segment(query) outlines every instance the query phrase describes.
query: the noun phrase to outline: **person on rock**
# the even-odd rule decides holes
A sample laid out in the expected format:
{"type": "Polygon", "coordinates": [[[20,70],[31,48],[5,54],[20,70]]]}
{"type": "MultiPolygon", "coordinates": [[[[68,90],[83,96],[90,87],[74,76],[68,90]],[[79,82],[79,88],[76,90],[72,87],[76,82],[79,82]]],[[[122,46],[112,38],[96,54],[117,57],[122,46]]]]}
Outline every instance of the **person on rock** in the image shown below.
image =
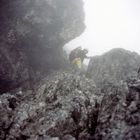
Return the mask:
{"type": "Polygon", "coordinates": [[[76,49],[72,50],[69,56],[69,60],[72,66],[72,67],[75,71],[79,71],[80,70],[81,72],[83,62],[85,58],[88,59],[92,58],[88,56],[87,57],[88,50],[87,49],[83,49],[83,51],[81,46],[77,47],[76,49]]]}

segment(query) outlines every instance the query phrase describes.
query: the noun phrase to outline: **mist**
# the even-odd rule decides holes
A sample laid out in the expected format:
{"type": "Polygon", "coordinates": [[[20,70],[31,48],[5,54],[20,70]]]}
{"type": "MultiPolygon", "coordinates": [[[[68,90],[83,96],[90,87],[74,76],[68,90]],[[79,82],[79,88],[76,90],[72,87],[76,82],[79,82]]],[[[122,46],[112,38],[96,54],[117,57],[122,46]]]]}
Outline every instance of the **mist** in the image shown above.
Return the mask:
{"type": "Polygon", "coordinates": [[[112,49],[113,48],[124,48],[124,49],[136,52],[140,54],[140,23],[140,8],[139,10],[140,5],[140,1],[138,0],[107,0],[106,1],[102,0],[84,0],[85,22],[86,28],[82,35],[81,35],[64,46],[67,50],[71,50],[77,46],[82,46],[83,48],[87,48],[89,51],[89,55],[100,55],[112,49]]]}

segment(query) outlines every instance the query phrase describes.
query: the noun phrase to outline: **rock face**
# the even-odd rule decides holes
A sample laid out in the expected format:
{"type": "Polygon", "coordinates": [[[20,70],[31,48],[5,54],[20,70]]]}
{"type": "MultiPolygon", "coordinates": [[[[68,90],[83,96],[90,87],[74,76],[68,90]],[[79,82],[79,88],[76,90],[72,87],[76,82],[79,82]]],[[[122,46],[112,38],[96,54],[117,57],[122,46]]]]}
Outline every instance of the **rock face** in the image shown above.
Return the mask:
{"type": "Polygon", "coordinates": [[[118,47],[118,49],[114,49],[109,52],[105,53],[104,55],[95,57],[90,61],[88,71],[88,76],[93,78],[96,84],[100,86],[101,87],[105,82],[106,81],[110,82],[117,83],[122,80],[126,80],[129,78],[136,77],[137,75],[137,71],[140,65],[140,56],[137,54],[133,52],[127,51],[123,49],[119,49],[118,47]]]}
{"type": "Polygon", "coordinates": [[[104,96],[100,107],[97,124],[98,124],[96,128],[95,134],[92,139],[99,140],[139,140],[140,138],[140,111],[139,107],[140,103],[140,81],[139,79],[135,79],[135,81],[129,81],[129,83],[128,84],[124,83],[120,83],[116,85],[112,84],[108,85],[109,86],[104,87],[104,96]]]}
{"type": "Polygon", "coordinates": [[[127,83],[110,84],[105,86],[102,91],[98,89],[95,85],[93,81],[88,79],[83,76],[75,75],[63,72],[51,75],[45,79],[46,83],[41,84],[36,92],[29,91],[23,92],[19,90],[4,94],[0,96],[0,139],[3,140],[70,140],[134,140],[139,140],[140,138],[140,79],[131,80],[127,83]]]}
{"type": "Polygon", "coordinates": [[[22,140],[22,139],[27,140],[25,139],[32,140],[77,140],[75,139],[85,140],[89,138],[90,134],[88,131],[91,131],[95,127],[98,114],[98,107],[101,101],[101,97],[100,93],[96,88],[93,81],[87,79],[87,78],[74,75],[66,73],[58,73],[57,75],[48,77],[45,81],[49,81],[38,88],[37,94],[27,91],[25,94],[20,91],[13,94],[15,95],[8,94],[4,94],[0,96],[0,140],[13,140],[17,139],[22,140]]]}
{"type": "Polygon", "coordinates": [[[60,68],[63,64],[61,55],[62,51],[62,46],[69,41],[77,36],[81,34],[84,29],[84,22],[83,4],[81,0],[26,0],[22,1],[16,0],[1,0],[0,3],[0,65],[0,91],[3,92],[10,89],[15,87],[20,86],[29,81],[32,83],[38,79],[45,74],[47,74],[52,70],[60,68]]]}

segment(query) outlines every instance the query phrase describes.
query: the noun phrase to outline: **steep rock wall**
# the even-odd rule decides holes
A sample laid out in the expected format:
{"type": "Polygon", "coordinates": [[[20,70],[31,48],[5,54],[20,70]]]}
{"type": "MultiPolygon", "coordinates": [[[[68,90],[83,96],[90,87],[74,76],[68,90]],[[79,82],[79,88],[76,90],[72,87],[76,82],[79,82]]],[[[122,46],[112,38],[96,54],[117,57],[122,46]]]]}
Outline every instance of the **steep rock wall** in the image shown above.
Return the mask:
{"type": "Polygon", "coordinates": [[[0,92],[4,92],[15,87],[20,86],[30,81],[32,84],[42,76],[48,73],[52,70],[62,67],[62,59],[61,55],[62,51],[62,46],[69,41],[82,33],[85,27],[83,21],[84,21],[83,4],[84,3],[80,0],[23,0],[25,1],[18,0],[1,0],[0,5],[0,67],[0,92]]]}

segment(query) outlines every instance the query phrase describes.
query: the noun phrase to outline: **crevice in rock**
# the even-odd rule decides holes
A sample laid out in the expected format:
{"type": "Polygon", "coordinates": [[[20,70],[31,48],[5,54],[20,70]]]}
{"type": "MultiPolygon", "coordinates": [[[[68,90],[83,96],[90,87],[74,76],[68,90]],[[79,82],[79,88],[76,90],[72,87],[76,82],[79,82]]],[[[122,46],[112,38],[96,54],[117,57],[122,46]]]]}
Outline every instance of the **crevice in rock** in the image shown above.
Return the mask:
{"type": "Polygon", "coordinates": [[[7,128],[3,130],[4,132],[4,138],[1,140],[7,140],[7,136],[8,136],[11,129],[14,123],[13,120],[8,127],[9,128],[7,128]]]}
{"type": "Polygon", "coordinates": [[[100,106],[97,102],[96,100],[95,104],[94,108],[93,108],[91,113],[89,114],[88,121],[89,119],[88,126],[88,130],[89,134],[93,137],[96,131],[96,129],[98,125],[99,121],[98,123],[99,110],[100,106]]]}

